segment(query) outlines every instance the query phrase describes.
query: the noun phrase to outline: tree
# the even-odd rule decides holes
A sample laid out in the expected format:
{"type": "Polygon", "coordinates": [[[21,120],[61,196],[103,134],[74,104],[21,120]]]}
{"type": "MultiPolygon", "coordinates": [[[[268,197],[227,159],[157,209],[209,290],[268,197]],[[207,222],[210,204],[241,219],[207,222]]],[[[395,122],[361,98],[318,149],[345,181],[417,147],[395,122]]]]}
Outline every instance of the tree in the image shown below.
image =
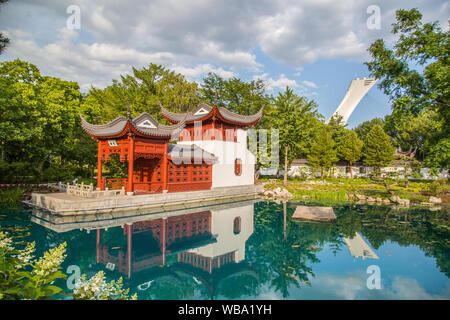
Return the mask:
{"type": "Polygon", "coordinates": [[[121,76],[120,81],[113,79],[113,84],[103,89],[91,88],[82,106],[83,114],[87,115],[88,120],[94,121],[94,123],[100,123],[110,121],[120,114],[126,114],[127,104],[130,104],[132,115],[135,116],[143,112],[147,112],[160,121],[164,119],[160,114],[160,104],[170,110],[177,112],[185,112],[191,110],[199,104],[198,87],[197,83],[187,81],[184,76],[168,69],[160,65],[150,63],[148,67],[140,69],[133,68],[133,75],[121,76]]]}
{"type": "Polygon", "coordinates": [[[289,165],[295,157],[304,156],[308,153],[308,148],[311,142],[313,130],[317,126],[319,122],[317,118],[320,116],[317,111],[317,104],[313,101],[295,94],[291,88],[287,87],[285,92],[279,94],[273,101],[274,108],[272,112],[268,112],[271,126],[279,130],[279,151],[283,154],[284,160],[284,185],[287,185],[287,173],[289,165]]]}
{"type": "MultiPolygon", "coordinates": [[[[397,39],[392,48],[388,49],[381,38],[371,44],[368,50],[372,57],[371,61],[366,63],[372,76],[380,79],[379,86],[391,99],[394,112],[405,113],[409,112],[415,115],[431,110],[437,112],[445,125],[438,140],[432,143],[436,144],[445,145],[445,140],[449,139],[450,129],[448,125],[450,118],[450,98],[449,45],[449,31],[442,31],[437,22],[422,23],[422,14],[416,9],[409,10],[397,10],[396,15],[396,23],[393,24],[392,33],[397,39]]],[[[444,168],[449,166],[448,157],[441,157],[445,154],[439,152],[440,148],[431,148],[426,156],[432,164],[434,159],[438,159],[437,164],[444,168]]]]}
{"type": "Polygon", "coordinates": [[[319,127],[314,136],[314,140],[311,146],[310,152],[308,156],[308,161],[312,168],[320,168],[321,172],[321,179],[323,176],[324,170],[328,171],[335,163],[338,159],[337,154],[335,147],[335,143],[332,138],[332,132],[327,126],[323,125],[319,127]]]}
{"type": "MultiPolygon", "coordinates": [[[[1,33],[0,34],[0,55],[4,51],[6,47],[9,43],[10,42],[9,38],[8,38],[1,33]]],[[[4,4],[9,0],[0,0],[0,5],[4,4]]]]}
{"type": "Polygon", "coordinates": [[[359,139],[363,141],[365,141],[367,135],[375,125],[379,125],[383,127],[384,125],[384,120],[380,118],[375,118],[368,121],[365,121],[353,129],[356,133],[357,134],[359,139]]]}
{"type": "Polygon", "coordinates": [[[388,165],[393,158],[394,148],[391,143],[390,138],[384,131],[382,127],[378,125],[375,125],[368,134],[364,143],[363,151],[364,159],[365,164],[369,166],[374,167],[375,175],[377,178],[380,172],[380,168],[388,165]]]}
{"type": "Polygon", "coordinates": [[[363,142],[358,138],[357,134],[353,131],[348,130],[345,134],[341,147],[340,152],[339,152],[344,160],[348,161],[350,169],[350,175],[353,179],[352,164],[360,159],[362,155],[363,142]]]}
{"type": "Polygon", "coordinates": [[[40,178],[50,162],[57,160],[59,166],[65,161],[71,161],[65,157],[66,152],[73,148],[73,140],[75,129],[79,124],[79,118],[78,113],[81,97],[77,83],[62,80],[54,77],[42,76],[36,66],[18,59],[13,61],[0,63],[0,136],[2,156],[2,168],[6,168],[5,176],[24,176],[33,175],[40,178]]]}
{"type": "MultiPolygon", "coordinates": [[[[201,99],[210,104],[218,103],[217,105],[228,109],[239,114],[248,115],[256,113],[263,107],[266,115],[271,108],[269,96],[265,93],[265,83],[261,80],[253,80],[249,82],[245,82],[235,77],[226,80],[214,73],[209,73],[203,79],[201,87],[201,99]]],[[[266,121],[265,116],[258,122],[257,127],[263,127],[266,121]]]]}
{"type": "Polygon", "coordinates": [[[345,129],[346,125],[343,121],[343,117],[340,115],[333,115],[328,123],[329,128],[330,127],[332,134],[332,138],[336,145],[335,146],[337,151],[337,155],[340,159],[344,159],[340,151],[342,148],[343,141],[347,130],[345,129]]]}

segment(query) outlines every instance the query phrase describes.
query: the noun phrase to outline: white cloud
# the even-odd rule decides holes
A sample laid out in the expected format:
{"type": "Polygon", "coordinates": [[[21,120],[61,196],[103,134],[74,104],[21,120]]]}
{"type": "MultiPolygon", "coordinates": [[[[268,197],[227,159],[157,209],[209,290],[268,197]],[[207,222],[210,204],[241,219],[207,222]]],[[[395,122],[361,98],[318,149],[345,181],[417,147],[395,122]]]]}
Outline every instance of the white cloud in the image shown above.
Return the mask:
{"type": "MultiPolygon", "coordinates": [[[[280,62],[294,70],[294,76],[299,77],[305,65],[321,59],[351,59],[361,62],[367,58],[366,48],[374,39],[389,36],[396,9],[418,7],[424,15],[425,20],[440,20],[446,29],[449,5],[443,0],[430,0],[426,2],[401,0],[394,3],[387,0],[379,0],[381,15],[381,30],[368,30],[366,24],[367,15],[366,8],[373,2],[350,0],[344,4],[333,0],[281,0],[213,1],[195,0],[189,1],[167,0],[156,0],[148,2],[136,0],[125,1],[51,0],[34,1],[23,0],[19,2],[12,1],[1,7],[0,16],[0,30],[10,32],[11,43],[1,60],[19,58],[35,63],[44,73],[78,81],[83,88],[87,88],[92,84],[100,86],[110,83],[111,79],[130,71],[131,66],[141,67],[151,62],[174,67],[188,77],[196,78],[211,70],[226,78],[244,72],[267,72],[255,53],[260,49],[270,59],[280,62]],[[64,29],[68,15],[65,10],[71,4],[79,5],[81,10],[81,29],[77,31],[64,29]]],[[[315,89],[311,82],[305,80],[300,84],[283,74],[277,79],[266,76],[270,89],[288,86],[302,90],[306,88],[315,89]]]]}
{"type": "Polygon", "coordinates": [[[266,89],[270,91],[277,89],[285,90],[288,85],[291,88],[299,88],[301,87],[297,82],[296,80],[287,78],[285,74],[281,74],[278,79],[274,79],[271,77],[269,77],[268,73],[263,73],[265,74],[257,75],[253,76],[253,80],[261,79],[262,80],[266,83],[266,89]]]}
{"type": "Polygon", "coordinates": [[[174,65],[170,66],[170,69],[182,74],[189,79],[195,80],[211,72],[218,74],[221,77],[225,79],[232,78],[238,75],[234,72],[225,70],[222,68],[217,68],[209,64],[200,64],[193,67],[189,67],[174,65]]]}
{"type": "Polygon", "coordinates": [[[306,86],[307,87],[315,89],[319,88],[318,87],[314,82],[305,80],[301,82],[303,83],[302,84],[306,86]]]}

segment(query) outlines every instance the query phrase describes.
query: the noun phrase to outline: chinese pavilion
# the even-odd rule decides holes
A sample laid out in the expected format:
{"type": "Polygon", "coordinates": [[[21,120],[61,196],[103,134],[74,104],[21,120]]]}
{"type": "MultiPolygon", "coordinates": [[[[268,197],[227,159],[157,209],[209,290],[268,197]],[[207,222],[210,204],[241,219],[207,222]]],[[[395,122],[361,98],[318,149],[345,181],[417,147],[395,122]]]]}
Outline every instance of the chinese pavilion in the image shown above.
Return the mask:
{"type": "Polygon", "coordinates": [[[125,187],[126,192],[141,193],[155,193],[211,189],[212,164],[215,160],[215,156],[195,146],[186,151],[182,146],[177,146],[169,143],[170,138],[177,137],[185,125],[185,120],[180,121],[175,125],[168,126],[160,124],[147,113],[143,113],[132,120],[129,108],[127,118],[119,117],[104,125],[94,125],[87,122],[80,113],[82,129],[98,142],[98,161],[97,186],[101,191],[107,187],[118,188],[125,187]],[[102,161],[110,161],[111,154],[118,154],[121,162],[128,161],[128,177],[124,179],[103,179],[102,174],[102,161]],[[189,160],[182,163],[183,157],[189,160]]]}
{"type": "Polygon", "coordinates": [[[254,165],[256,161],[256,157],[247,148],[247,132],[244,130],[248,127],[252,127],[261,119],[263,112],[263,108],[253,115],[241,115],[234,113],[224,107],[211,106],[205,103],[201,103],[197,108],[190,112],[182,114],[170,112],[161,106],[161,112],[163,116],[173,124],[185,123],[185,127],[180,132],[178,145],[194,145],[215,155],[217,160],[213,165],[212,180],[212,188],[246,185],[250,185],[254,184],[254,165]]]}
{"type": "Polygon", "coordinates": [[[127,192],[137,194],[204,190],[219,187],[228,187],[254,184],[254,166],[256,158],[247,148],[247,134],[244,129],[257,123],[262,115],[262,109],[254,115],[247,116],[236,114],[222,107],[212,106],[202,103],[194,111],[183,114],[170,112],[161,106],[162,115],[172,123],[172,125],[162,125],[147,113],[143,113],[132,120],[129,108],[127,118],[119,117],[104,125],[94,125],[87,122],[80,113],[82,129],[98,142],[98,156],[97,185],[99,189],[124,187],[127,192]],[[128,161],[128,176],[124,179],[106,179],[102,177],[102,162],[110,161],[111,154],[118,154],[121,162],[128,161]],[[178,144],[170,144],[169,140],[178,140],[178,144]]]}

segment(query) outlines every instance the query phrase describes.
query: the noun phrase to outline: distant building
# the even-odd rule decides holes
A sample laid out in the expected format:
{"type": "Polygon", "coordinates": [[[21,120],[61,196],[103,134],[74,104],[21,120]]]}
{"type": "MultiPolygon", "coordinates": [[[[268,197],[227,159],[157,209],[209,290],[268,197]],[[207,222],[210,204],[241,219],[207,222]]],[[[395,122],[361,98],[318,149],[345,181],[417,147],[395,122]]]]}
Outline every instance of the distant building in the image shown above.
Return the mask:
{"type": "MultiPolygon", "coordinates": [[[[320,170],[311,167],[307,159],[303,158],[304,159],[294,159],[288,171],[288,176],[292,178],[296,177],[299,178],[320,178],[320,170]]],[[[390,166],[384,167],[381,168],[381,176],[390,176],[394,175],[401,179],[404,179],[404,161],[398,159],[392,161],[390,166]]],[[[351,178],[350,169],[347,161],[337,161],[331,171],[334,178],[351,178]]],[[[359,161],[352,164],[352,168],[351,168],[354,178],[367,177],[374,173],[374,169],[365,165],[363,162],[359,161]]],[[[448,178],[448,173],[444,170],[435,176],[431,175],[431,168],[420,168],[420,174],[422,179],[448,178]]],[[[268,168],[260,168],[259,172],[261,176],[272,176],[281,175],[285,172],[282,170],[276,170],[268,168]]],[[[412,170],[408,167],[408,176],[412,175],[412,170]]]]}
{"type": "MultiPolygon", "coordinates": [[[[366,78],[360,79],[358,78],[351,81],[350,85],[344,97],[332,116],[342,116],[343,118],[342,120],[345,125],[349,118],[358,104],[371,88],[377,81],[376,79],[372,78],[366,78]]],[[[329,118],[326,123],[330,121],[331,117],[329,118]]]]}

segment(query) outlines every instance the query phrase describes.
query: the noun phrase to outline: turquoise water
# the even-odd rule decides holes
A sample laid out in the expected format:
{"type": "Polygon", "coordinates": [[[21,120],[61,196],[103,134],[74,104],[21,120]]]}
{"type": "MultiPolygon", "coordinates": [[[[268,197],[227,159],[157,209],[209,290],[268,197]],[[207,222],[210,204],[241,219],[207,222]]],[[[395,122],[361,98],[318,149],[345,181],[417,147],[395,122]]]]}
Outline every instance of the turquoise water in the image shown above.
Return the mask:
{"type": "Polygon", "coordinates": [[[64,272],[71,265],[90,276],[103,269],[109,279],[124,278],[125,286],[140,299],[450,299],[450,250],[449,211],[431,211],[425,208],[397,209],[387,206],[352,205],[334,204],[334,210],[338,218],[336,222],[327,224],[302,222],[291,219],[297,203],[247,202],[207,207],[184,211],[147,215],[139,212],[100,221],[86,217],[82,223],[68,220],[57,220],[22,207],[0,208],[0,226],[2,231],[8,231],[19,244],[25,241],[35,241],[39,254],[63,242],[67,242],[67,257],[63,265],[64,272]]]}

